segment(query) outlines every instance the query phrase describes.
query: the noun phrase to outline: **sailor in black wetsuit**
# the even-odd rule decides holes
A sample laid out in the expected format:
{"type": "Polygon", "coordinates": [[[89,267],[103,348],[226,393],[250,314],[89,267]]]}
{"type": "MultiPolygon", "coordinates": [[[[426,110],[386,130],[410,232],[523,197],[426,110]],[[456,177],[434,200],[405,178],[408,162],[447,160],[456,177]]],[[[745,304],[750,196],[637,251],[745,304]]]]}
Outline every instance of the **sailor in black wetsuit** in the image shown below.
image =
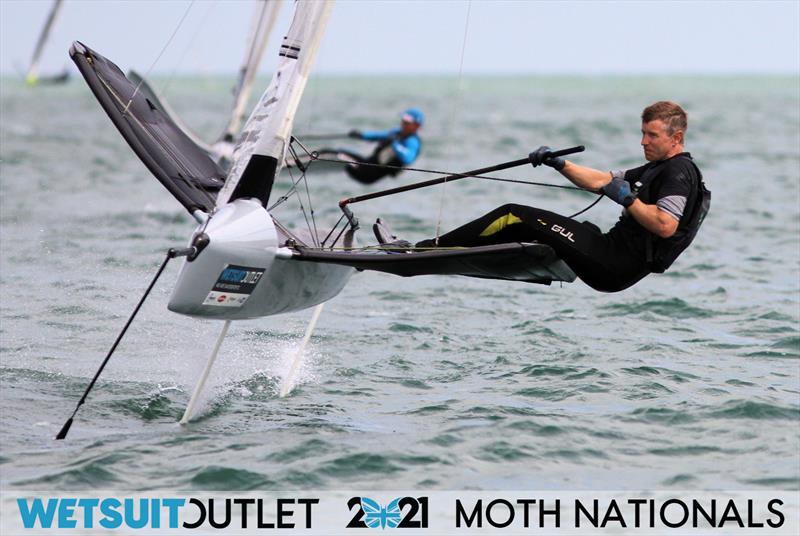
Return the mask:
{"type": "Polygon", "coordinates": [[[529,156],[534,166],[542,164],[552,167],[578,186],[604,194],[624,207],[620,219],[610,231],[604,234],[597,226],[533,207],[514,204],[505,205],[434,240],[430,239],[417,243],[416,248],[467,246],[536,241],[550,245],[555,251],[586,284],[599,291],[614,292],[628,288],[652,272],[663,272],[692,241],[709,208],[710,194],[703,185],[701,173],[684,148],[684,134],[688,125],[685,112],[675,103],[662,101],[647,107],[642,114],[642,144],[647,164],[634,169],[605,172],[547,156],[549,148],[541,147],[529,156]]]}
{"type": "Polygon", "coordinates": [[[339,159],[352,161],[345,168],[346,173],[352,178],[364,184],[371,184],[387,176],[396,176],[400,171],[399,167],[411,165],[418,157],[421,149],[421,141],[417,133],[424,121],[424,114],[416,108],[410,108],[401,114],[401,127],[385,131],[369,131],[365,132],[353,130],[348,134],[351,138],[379,142],[369,157],[365,157],[348,150],[319,150],[320,154],[328,152],[335,153],[339,159]]]}

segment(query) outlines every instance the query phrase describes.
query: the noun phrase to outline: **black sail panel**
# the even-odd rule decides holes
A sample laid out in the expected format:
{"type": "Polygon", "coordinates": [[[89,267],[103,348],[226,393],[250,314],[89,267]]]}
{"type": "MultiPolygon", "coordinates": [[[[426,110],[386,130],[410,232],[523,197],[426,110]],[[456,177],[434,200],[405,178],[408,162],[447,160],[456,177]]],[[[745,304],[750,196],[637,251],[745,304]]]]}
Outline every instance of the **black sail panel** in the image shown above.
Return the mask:
{"type": "Polygon", "coordinates": [[[127,142],[150,171],[191,214],[196,210],[210,211],[214,208],[216,195],[223,184],[226,174],[205,152],[182,131],[158,105],[147,98],[145,92],[136,91],[137,85],[127,78],[117,65],[76,40],[70,50],[70,55],[95,96],[127,142]]]}

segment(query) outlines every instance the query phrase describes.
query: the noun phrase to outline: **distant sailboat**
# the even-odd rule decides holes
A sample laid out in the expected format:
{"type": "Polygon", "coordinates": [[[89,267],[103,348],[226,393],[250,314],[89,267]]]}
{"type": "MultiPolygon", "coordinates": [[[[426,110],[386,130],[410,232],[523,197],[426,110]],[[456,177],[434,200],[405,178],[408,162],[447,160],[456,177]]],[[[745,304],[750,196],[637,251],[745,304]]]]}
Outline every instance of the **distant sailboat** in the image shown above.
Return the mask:
{"type": "Polygon", "coordinates": [[[66,82],[69,78],[69,71],[65,68],[61,73],[54,75],[40,77],[38,73],[39,65],[43,51],[51,33],[55,21],[63,4],[63,0],[54,0],[54,1],[38,40],[28,69],[24,79],[29,86],[34,86],[38,84],[57,84],[66,82]]]}

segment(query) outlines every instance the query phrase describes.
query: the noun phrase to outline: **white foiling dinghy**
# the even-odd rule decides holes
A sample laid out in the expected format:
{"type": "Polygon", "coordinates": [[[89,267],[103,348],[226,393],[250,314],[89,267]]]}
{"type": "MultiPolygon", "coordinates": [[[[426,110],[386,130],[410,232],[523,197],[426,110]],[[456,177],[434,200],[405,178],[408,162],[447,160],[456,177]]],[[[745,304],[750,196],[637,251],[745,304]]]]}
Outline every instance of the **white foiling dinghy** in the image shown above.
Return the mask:
{"type": "MultiPolygon", "coordinates": [[[[434,274],[456,275],[549,284],[553,281],[574,281],[575,275],[545,244],[519,243],[396,254],[374,247],[357,248],[353,240],[359,223],[344,201],[340,205],[344,214],[323,239],[313,226],[310,239],[301,239],[273,217],[270,210],[296,191],[297,182],[293,177],[292,190],[270,204],[273,185],[288,152],[296,158],[292,143],[292,126],[333,2],[296,2],[294,18],[279,50],[280,62],[270,84],[246,122],[233,155],[233,164],[228,174],[171,119],[110,61],[78,41],[73,44],[70,54],[92,91],[125,139],[153,174],[198,222],[187,249],[170,252],[167,257],[186,256],[168,305],[170,311],[195,317],[226,321],[181,422],[187,422],[231,321],[280,314],[317,306],[304,341],[309,338],[322,304],[338,294],[356,270],[375,270],[403,276],[434,274]]],[[[117,344],[115,344],[79,404],[79,408],[117,344]]],[[[57,438],[64,438],[72,420],[71,416],[57,438]]]]}

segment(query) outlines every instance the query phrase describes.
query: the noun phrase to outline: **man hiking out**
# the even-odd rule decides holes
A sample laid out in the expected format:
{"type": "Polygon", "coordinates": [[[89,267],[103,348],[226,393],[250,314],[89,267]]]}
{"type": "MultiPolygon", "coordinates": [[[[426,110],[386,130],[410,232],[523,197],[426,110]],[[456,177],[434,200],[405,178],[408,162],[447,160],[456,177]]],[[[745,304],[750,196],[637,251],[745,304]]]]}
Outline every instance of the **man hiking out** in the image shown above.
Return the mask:
{"type": "MultiPolygon", "coordinates": [[[[683,109],[673,102],[661,101],[645,108],[642,114],[642,145],[647,164],[627,171],[601,171],[549,156],[549,147],[541,147],[529,155],[534,167],[543,164],[553,168],[579,187],[604,194],[623,207],[620,220],[605,234],[597,226],[533,207],[516,204],[503,205],[485,215],[435,239],[424,240],[412,247],[421,249],[435,247],[466,247],[515,242],[540,242],[551,246],[559,257],[588,285],[597,291],[614,292],[628,288],[650,273],[665,271],[693,239],[709,208],[710,194],[704,187],[700,171],[684,148],[687,117],[683,109]]],[[[384,242],[390,234],[379,221],[374,228],[379,241],[384,242]]]]}
{"type": "Polygon", "coordinates": [[[350,162],[345,167],[345,172],[352,178],[363,184],[371,184],[387,176],[395,176],[401,171],[400,167],[410,165],[418,158],[421,148],[421,142],[418,131],[424,122],[424,114],[416,108],[409,108],[402,113],[400,126],[386,131],[365,131],[353,130],[349,132],[348,136],[355,139],[378,142],[370,156],[366,157],[346,149],[320,149],[319,154],[335,154],[337,159],[350,162]]]}

